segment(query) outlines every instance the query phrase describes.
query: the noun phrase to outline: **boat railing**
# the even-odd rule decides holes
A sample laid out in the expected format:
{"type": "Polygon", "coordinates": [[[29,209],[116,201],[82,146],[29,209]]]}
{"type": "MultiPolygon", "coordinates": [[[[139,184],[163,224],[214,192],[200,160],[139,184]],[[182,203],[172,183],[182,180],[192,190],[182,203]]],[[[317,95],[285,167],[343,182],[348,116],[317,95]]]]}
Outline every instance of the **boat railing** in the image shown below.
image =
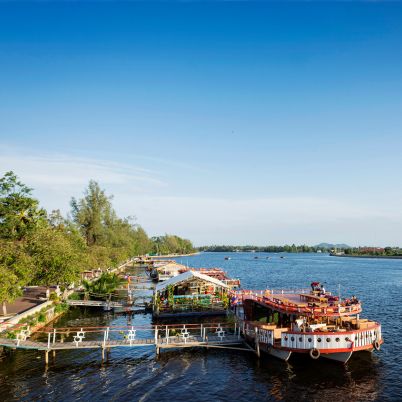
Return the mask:
{"type": "Polygon", "coordinates": [[[260,293],[251,292],[249,293],[243,293],[239,295],[243,300],[245,299],[254,300],[260,303],[263,303],[288,313],[305,313],[314,316],[335,316],[359,314],[362,310],[361,304],[359,303],[353,305],[347,306],[340,304],[335,304],[328,306],[314,306],[314,302],[312,306],[303,307],[291,302],[284,302],[281,300],[270,299],[271,293],[260,293]]]}
{"type": "Polygon", "coordinates": [[[311,289],[303,288],[305,289],[274,289],[252,290],[242,290],[236,291],[237,296],[248,295],[262,296],[267,295],[274,295],[295,294],[309,294],[311,291],[311,289]]]}

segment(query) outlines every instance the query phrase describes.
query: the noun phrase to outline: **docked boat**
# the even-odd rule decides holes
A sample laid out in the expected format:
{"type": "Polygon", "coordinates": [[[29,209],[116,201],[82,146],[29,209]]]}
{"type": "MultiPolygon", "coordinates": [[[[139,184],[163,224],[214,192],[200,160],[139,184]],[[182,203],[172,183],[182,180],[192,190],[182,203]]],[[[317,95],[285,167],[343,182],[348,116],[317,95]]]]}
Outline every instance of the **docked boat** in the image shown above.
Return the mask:
{"type": "Polygon", "coordinates": [[[303,354],[317,360],[321,357],[345,363],[349,360],[353,353],[365,351],[371,352],[380,349],[383,342],[380,323],[359,317],[362,310],[361,303],[354,297],[342,300],[337,296],[333,295],[317,283],[312,283],[312,290],[280,290],[250,291],[232,292],[232,305],[243,326],[243,332],[247,341],[255,346],[258,352],[264,352],[286,361],[294,354],[303,354]]]}
{"type": "Polygon", "coordinates": [[[228,285],[216,278],[206,275],[195,270],[189,270],[156,285],[153,298],[153,313],[155,317],[172,317],[195,316],[218,315],[226,315],[229,307],[229,294],[230,289],[228,285]]]}

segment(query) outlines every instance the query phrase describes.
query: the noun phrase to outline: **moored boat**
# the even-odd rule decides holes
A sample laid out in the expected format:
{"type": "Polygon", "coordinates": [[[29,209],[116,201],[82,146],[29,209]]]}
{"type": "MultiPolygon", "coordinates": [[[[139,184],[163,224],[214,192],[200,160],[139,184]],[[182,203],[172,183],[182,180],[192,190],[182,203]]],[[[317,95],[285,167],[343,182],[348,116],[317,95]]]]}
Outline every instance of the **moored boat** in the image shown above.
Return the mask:
{"type": "Polygon", "coordinates": [[[265,352],[286,361],[294,354],[305,354],[313,359],[324,358],[346,363],[355,352],[379,350],[383,341],[381,333],[381,325],[377,322],[360,318],[360,314],[362,310],[361,304],[355,297],[341,300],[338,296],[334,296],[313,283],[312,290],[280,290],[250,291],[232,292],[232,303],[242,323],[246,340],[257,346],[259,351],[265,352]]]}

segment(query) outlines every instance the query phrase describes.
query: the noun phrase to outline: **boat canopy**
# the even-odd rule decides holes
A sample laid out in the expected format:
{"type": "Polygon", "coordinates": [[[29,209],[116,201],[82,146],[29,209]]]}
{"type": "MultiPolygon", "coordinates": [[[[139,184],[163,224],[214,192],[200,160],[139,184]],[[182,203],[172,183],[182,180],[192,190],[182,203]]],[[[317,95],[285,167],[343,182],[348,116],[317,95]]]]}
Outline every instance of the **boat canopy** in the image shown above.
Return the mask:
{"type": "Polygon", "coordinates": [[[207,282],[212,283],[223,288],[230,288],[226,284],[221,281],[217,279],[204,274],[200,273],[196,271],[187,271],[183,273],[171,278],[156,285],[156,292],[160,292],[164,290],[171,285],[177,285],[180,283],[186,282],[192,279],[197,278],[207,282]]]}
{"type": "Polygon", "coordinates": [[[188,270],[188,269],[185,265],[170,261],[160,265],[155,266],[158,271],[173,271],[188,270]]]}

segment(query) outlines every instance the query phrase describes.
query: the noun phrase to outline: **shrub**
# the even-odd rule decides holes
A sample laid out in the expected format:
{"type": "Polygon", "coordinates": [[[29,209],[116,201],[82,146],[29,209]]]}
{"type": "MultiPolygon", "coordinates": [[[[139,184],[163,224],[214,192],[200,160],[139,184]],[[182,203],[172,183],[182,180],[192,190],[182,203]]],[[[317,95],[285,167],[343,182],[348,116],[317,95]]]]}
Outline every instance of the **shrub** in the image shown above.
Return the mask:
{"type": "Polygon", "coordinates": [[[16,339],[16,333],[13,331],[8,332],[6,334],[6,338],[9,339],[16,339]]]}
{"type": "Polygon", "coordinates": [[[81,300],[80,294],[76,293],[72,293],[68,298],[70,300],[81,300]]]}
{"type": "Polygon", "coordinates": [[[38,322],[42,323],[46,322],[46,314],[42,312],[42,313],[39,314],[38,319],[37,317],[38,322]]]}
{"type": "Polygon", "coordinates": [[[67,311],[69,308],[69,307],[66,303],[62,303],[55,306],[55,313],[59,313],[67,311]]]}
{"type": "Polygon", "coordinates": [[[54,292],[52,292],[49,297],[49,300],[54,301],[59,301],[60,299],[58,295],[54,292]]]}

